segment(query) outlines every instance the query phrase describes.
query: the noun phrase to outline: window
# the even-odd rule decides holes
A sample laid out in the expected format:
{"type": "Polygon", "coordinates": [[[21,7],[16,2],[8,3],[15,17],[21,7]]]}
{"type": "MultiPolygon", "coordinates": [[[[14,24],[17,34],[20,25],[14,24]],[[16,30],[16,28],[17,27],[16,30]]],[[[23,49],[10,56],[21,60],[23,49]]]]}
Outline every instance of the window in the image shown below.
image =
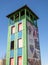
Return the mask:
{"type": "Polygon", "coordinates": [[[19,18],[19,14],[18,12],[15,16],[15,20],[17,18],[19,18]]]}
{"type": "Polygon", "coordinates": [[[14,17],[13,16],[9,19],[14,20],[14,17]]]}
{"type": "Polygon", "coordinates": [[[21,48],[22,46],[22,39],[18,39],[18,48],[21,48]]]}
{"type": "Polygon", "coordinates": [[[15,32],[15,26],[12,26],[11,29],[11,34],[14,34],[15,32]]]}
{"type": "Polygon", "coordinates": [[[10,65],[14,65],[14,58],[10,58],[10,65]]]}
{"type": "Polygon", "coordinates": [[[11,41],[11,50],[14,49],[14,41],[11,41]]]}
{"type": "Polygon", "coordinates": [[[18,31],[21,31],[22,29],[22,23],[19,23],[18,26],[18,31]]]}
{"type": "Polygon", "coordinates": [[[27,10],[26,15],[29,16],[29,12],[27,10]]]}
{"type": "Polygon", "coordinates": [[[30,13],[30,18],[32,21],[32,17],[33,18],[31,14],[30,13]]]}
{"type": "Polygon", "coordinates": [[[22,65],[22,56],[19,56],[18,59],[18,65],[22,65]]]}
{"type": "Polygon", "coordinates": [[[25,13],[24,9],[22,12],[21,10],[21,15],[22,17],[25,13]]]}

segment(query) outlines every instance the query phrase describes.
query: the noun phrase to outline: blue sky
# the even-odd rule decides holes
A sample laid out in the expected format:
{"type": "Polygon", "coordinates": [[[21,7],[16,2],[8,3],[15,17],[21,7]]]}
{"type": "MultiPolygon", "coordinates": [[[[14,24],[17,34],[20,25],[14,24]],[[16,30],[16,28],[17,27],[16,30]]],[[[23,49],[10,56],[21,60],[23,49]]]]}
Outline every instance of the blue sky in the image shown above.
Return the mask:
{"type": "Polygon", "coordinates": [[[38,25],[39,29],[39,33],[40,45],[41,57],[42,65],[48,65],[48,1],[46,0],[0,0],[0,59],[2,59],[6,53],[7,43],[7,39],[8,25],[8,18],[7,20],[6,15],[14,11],[18,8],[26,4],[39,16],[38,25]]]}

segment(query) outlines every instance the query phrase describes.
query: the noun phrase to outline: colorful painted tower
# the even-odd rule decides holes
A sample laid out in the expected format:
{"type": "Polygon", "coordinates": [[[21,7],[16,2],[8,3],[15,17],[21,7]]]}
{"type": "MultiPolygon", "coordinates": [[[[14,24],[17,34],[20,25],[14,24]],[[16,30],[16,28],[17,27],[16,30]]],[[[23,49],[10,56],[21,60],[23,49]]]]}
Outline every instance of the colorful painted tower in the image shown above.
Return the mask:
{"type": "Polygon", "coordinates": [[[40,53],[39,40],[38,28],[37,24],[38,16],[26,5],[24,6],[12,13],[7,16],[9,20],[8,25],[8,35],[7,48],[6,62],[6,65],[41,65],[40,53]]]}

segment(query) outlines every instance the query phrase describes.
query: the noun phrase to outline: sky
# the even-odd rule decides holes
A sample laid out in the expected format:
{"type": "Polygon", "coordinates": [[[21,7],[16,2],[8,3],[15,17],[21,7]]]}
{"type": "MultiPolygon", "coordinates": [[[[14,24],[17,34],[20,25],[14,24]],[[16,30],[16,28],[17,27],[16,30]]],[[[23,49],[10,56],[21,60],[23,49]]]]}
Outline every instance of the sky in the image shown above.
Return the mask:
{"type": "Polygon", "coordinates": [[[38,22],[39,34],[40,47],[41,55],[41,61],[42,65],[48,65],[48,0],[0,0],[0,59],[4,58],[5,55],[7,50],[6,51],[7,47],[7,41],[8,27],[8,18],[6,17],[9,13],[13,12],[17,9],[26,4],[37,14],[39,18],[38,22]]]}

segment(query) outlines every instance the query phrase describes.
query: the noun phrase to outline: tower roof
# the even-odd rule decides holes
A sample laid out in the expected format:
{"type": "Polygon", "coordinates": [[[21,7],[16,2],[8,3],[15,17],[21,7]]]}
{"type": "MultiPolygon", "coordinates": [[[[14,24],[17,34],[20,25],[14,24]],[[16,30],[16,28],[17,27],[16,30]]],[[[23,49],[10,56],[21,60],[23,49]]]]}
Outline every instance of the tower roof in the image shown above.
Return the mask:
{"type": "Polygon", "coordinates": [[[12,15],[21,10],[26,8],[27,9],[37,18],[35,19],[39,19],[39,18],[30,8],[26,5],[23,6],[15,11],[7,15],[8,18],[12,15]]]}

